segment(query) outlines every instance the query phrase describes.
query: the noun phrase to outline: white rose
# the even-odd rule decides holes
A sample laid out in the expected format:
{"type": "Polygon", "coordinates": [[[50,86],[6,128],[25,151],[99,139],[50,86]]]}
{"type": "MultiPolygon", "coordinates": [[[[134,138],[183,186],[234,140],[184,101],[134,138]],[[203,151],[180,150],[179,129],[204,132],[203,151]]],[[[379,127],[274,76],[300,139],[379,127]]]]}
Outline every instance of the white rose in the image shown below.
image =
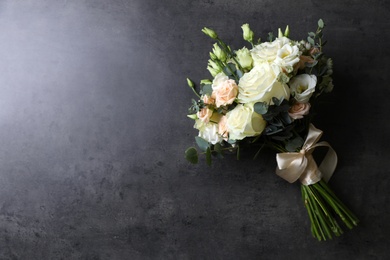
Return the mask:
{"type": "Polygon", "coordinates": [[[290,72],[293,70],[293,66],[299,62],[301,53],[298,47],[296,46],[292,46],[289,44],[287,44],[277,51],[277,54],[274,63],[276,64],[283,69],[288,72],[290,72]]]}
{"type": "Polygon", "coordinates": [[[307,103],[312,95],[315,92],[315,88],[317,83],[317,79],[315,75],[302,74],[292,78],[289,82],[290,87],[294,97],[298,102],[303,103],[307,103]]]}
{"type": "Polygon", "coordinates": [[[276,39],[272,42],[264,42],[254,47],[251,51],[252,57],[254,61],[255,65],[265,62],[271,63],[272,62],[276,59],[279,48],[280,49],[285,45],[290,43],[289,39],[285,37],[281,37],[276,39]]]}
{"type": "Polygon", "coordinates": [[[261,115],[255,112],[253,108],[253,103],[249,104],[240,104],[226,114],[226,118],[227,120],[226,124],[229,135],[229,139],[234,140],[240,140],[246,137],[260,135],[266,126],[266,122],[261,115]]]}
{"type": "Polygon", "coordinates": [[[267,63],[263,63],[257,66],[256,66],[249,72],[244,74],[240,79],[238,87],[239,87],[238,101],[241,103],[258,102],[270,102],[273,96],[279,99],[283,97],[284,99],[289,100],[290,92],[288,86],[284,83],[279,82],[277,78],[280,72],[279,66],[275,65],[271,65],[267,63]]]}
{"type": "Polygon", "coordinates": [[[251,56],[251,52],[245,47],[236,51],[237,59],[237,60],[240,64],[243,67],[241,68],[250,69],[252,66],[253,60],[251,56]]]}
{"type": "Polygon", "coordinates": [[[222,137],[218,134],[218,130],[219,130],[218,124],[212,123],[210,122],[206,124],[202,124],[200,128],[199,129],[199,137],[200,137],[213,144],[215,144],[222,141],[222,137]]]}

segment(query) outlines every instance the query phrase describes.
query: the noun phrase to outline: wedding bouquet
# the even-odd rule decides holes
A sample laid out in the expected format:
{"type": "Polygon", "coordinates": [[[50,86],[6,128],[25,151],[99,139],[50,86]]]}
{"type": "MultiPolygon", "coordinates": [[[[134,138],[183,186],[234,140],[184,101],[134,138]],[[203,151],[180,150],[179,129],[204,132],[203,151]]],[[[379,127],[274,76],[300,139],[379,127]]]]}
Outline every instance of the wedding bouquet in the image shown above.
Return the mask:
{"type": "Polygon", "coordinates": [[[277,151],[276,158],[277,163],[276,174],[290,182],[300,181],[303,201],[311,222],[311,231],[314,237],[322,241],[344,233],[338,223],[337,216],[350,229],[357,225],[358,219],[336,196],[326,183],[334,172],[337,162],[337,154],[327,142],[319,142],[322,132],[311,124],[315,102],[322,94],[331,92],[333,88],[332,77],[333,61],[324,55],[323,49],[326,43],[323,39],[324,22],[320,18],[316,32],[309,32],[306,40],[296,41],[289,38],[289,26],[283,32],[279,28],[277,38],[270,32],[267,41],[255,40],[254,34],[247,23],[242,26],[244,40],[251,46],[234,50],[219,38],[215,31],[205,27],[203,33],[215,40],[207,68],[213,79],[201,79],[199,88],[187,77],[187,83],[198,98],[192,100],[189,117],[195,121],[194,127],[200,132],[195,138],[198,148],[190,147],[185,152],[186,159],[192,163],[197,163],[199,158],[199,150],[205,155],[206,161],[210,166],[213,157],[222,158],[225,152],[236,152],[239,159],[241,150],[245,147],[259,148],[253,152],[256,159],[264,147],[269,147],[277,151]],[[316,147],[324,147],[328,149],[319,167],[312,154],[316,147]]]}

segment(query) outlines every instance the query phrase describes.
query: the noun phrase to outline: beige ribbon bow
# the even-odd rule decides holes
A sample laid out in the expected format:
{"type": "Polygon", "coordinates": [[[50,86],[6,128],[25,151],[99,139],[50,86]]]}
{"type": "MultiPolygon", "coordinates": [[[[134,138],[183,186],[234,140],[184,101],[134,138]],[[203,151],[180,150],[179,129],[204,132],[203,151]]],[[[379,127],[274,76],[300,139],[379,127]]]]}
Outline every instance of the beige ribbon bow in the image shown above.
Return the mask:
{"type": "Polygon", "coordinates": [[[299,179],[303,185],[311,185],[323,179],[327,182],[331,177],[337,165],[337,154],[329,144],[325,141],[317,143],[321,137],[323,132],[310,124],[307,138],[300,152],[295,152],[277,153],[276,158],[278,166],[276,170],[276,174],[291,183],[292,183],[299,179]],[[324,146],[329,148],[320,166],[318,167],[312,155],[314,148],[324,146]]]}

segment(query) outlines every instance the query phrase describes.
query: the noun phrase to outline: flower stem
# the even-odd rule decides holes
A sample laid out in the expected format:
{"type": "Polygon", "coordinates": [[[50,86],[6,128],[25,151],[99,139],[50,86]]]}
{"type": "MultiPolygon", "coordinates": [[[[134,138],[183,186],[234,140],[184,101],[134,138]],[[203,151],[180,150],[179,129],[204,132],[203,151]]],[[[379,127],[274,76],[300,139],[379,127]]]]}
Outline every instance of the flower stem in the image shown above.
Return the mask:
{"type": "Polygon", "coordinates": [[[343,232],[334,216],[337,215],[345,224],[351,230],[359,221],[355,215],[345,206],[329,187],[325,181],[321,180],[321,181],[311,185],[301,185],[302,197],[311,222],[311,230],[314,237],[321,241],[321,240],[332,239],[332,234],[339,237],[343,232]]]}

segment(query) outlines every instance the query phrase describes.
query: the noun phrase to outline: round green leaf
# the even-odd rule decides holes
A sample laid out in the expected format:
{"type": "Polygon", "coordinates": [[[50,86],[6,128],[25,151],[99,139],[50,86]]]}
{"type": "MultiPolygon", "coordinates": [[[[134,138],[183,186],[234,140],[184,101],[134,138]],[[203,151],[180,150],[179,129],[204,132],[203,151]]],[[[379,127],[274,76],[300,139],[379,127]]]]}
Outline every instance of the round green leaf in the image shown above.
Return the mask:
{"type": "Polygon", "coordinates": [[[198,163],[198,153],[196,149],[197,148],[191,147],[189,148],[185,151],[185,157],[189,162],[194,164],[198,163]]]}

